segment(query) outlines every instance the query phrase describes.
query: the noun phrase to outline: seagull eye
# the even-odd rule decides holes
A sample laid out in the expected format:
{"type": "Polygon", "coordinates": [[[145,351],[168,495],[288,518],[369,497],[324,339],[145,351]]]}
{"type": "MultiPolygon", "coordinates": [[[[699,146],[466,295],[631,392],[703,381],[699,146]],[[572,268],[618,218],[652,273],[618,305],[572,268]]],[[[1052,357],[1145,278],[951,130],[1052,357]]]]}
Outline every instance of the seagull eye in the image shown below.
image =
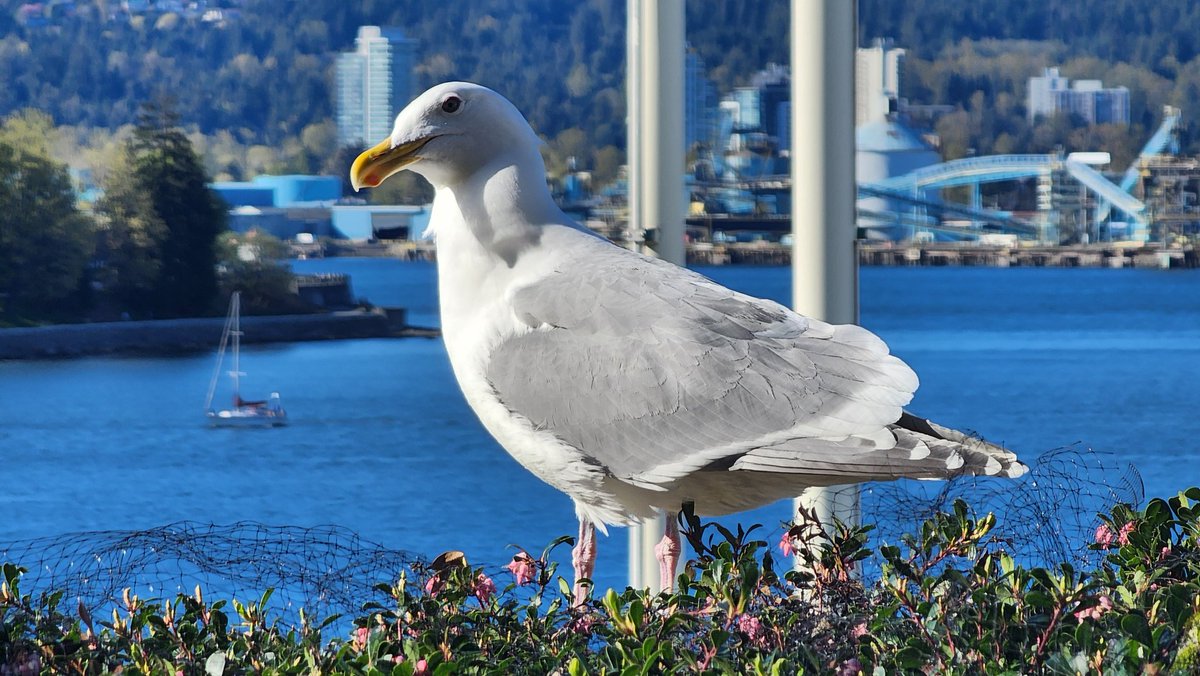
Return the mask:
{"type": "Polygon", "coordinates": [[[451,114],[458,112],[461,108],[462,104],[462,99],[456,96],[448,96],[441,104],[441,110],[446,113],[451,114]]]}

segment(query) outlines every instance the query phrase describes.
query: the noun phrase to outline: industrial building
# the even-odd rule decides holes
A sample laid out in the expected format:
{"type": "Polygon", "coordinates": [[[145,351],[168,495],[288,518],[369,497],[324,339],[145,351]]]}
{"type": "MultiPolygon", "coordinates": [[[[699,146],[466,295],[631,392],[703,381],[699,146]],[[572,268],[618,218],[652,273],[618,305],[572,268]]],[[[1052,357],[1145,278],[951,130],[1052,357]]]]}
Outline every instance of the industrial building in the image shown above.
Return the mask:
{"type": "Polygon", "coordinates": [[[256,228],[284,240],[324,238],[357,242],[367,242],[379,240],[414,240],[423,238],[429,219],[430,206],[348,204],[343,201],[341,178],[333,176],[286,175],[282,176],[259,176],[248,182],[217,182],[209,185],[229,206],[229,227],[236,232],[246,232],[256,228]]]}
{"type": "Polygon", "coordinates": [[[1129,90],[1125,87],[1105,88],[1100,80],[1077,80],[1073,83],[1067,78],[1061,76],[1058,68],[1046,68],[1041,76],[1028,78],[1027,106],[1028,116],[1031,123],[1038,118],[1058,114],[1077,114],[1089,124],[1117,124],[1129,126],[1130,121],[1130,105],[1129,90]]]}

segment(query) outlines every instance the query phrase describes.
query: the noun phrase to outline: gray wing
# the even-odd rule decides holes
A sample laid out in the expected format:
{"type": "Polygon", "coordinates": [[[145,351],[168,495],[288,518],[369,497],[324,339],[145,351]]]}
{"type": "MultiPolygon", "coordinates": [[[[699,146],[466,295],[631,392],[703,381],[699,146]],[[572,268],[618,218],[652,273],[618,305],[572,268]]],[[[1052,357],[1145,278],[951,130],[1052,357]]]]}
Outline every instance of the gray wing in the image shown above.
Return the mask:
{"type": "Polygon", "coordinates": [[[916,376],[875,336],[856,326],[832,326],[796,315],[780,305],[733,292],[687,270],[610,247],[513,293],[510,300],[518,317],[536,330],[500,343],[490,355],[487,376],[502,404],[584,453],[621,479],[653,489],[713,463],[730,462],[749,450],[800,438],[839,438],[876,435],[899,418],[917,385],[916,376]]]}

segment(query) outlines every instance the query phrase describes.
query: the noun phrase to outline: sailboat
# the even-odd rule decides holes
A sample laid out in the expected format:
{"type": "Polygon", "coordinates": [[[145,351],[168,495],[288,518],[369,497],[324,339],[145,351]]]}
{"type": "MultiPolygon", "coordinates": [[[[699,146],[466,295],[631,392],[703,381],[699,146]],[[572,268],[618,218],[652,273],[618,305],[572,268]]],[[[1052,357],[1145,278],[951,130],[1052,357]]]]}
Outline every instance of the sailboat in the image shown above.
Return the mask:
{"type": "Polygon", "coordinates": [[[211,426],[282,426],[287,424],[287,417],[278,392],[272,392],[268,400],[253,401],[242,399],[240,391],[240,378],[246,374],[240,371],[240,344],[243,333],[240,329],[240,291],[235,291],[232,295],[218,351],[217,362],[208,390],[205,405],[206,417],[211,426]],[[220,376],[226,350],[231,345],[232,355],[232,370],[227,373],[233,381],[233,407],[228,409],[214,410],[212,404],[220,376]]]}

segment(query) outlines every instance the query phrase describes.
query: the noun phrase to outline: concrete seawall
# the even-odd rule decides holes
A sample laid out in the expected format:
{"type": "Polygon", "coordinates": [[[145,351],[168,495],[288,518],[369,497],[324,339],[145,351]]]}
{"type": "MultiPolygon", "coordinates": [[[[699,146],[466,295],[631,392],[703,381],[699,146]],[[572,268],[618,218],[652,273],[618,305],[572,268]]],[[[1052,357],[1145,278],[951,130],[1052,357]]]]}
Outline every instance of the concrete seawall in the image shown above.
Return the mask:
{"type": "MultiPolygon", "coordinates": [[[[56,325],[27,328],[0,329],[0,359],[56,358],[116,353],[167,354],[211,350],[217,347],[224,323],[222,318],[183,319],[56,325]]],[[[402,309],[376,310],[305,315],[242,317],[243,343],[293,342],[342,339],[438,335],[436,331],[406,326],[402,309]]]]}

